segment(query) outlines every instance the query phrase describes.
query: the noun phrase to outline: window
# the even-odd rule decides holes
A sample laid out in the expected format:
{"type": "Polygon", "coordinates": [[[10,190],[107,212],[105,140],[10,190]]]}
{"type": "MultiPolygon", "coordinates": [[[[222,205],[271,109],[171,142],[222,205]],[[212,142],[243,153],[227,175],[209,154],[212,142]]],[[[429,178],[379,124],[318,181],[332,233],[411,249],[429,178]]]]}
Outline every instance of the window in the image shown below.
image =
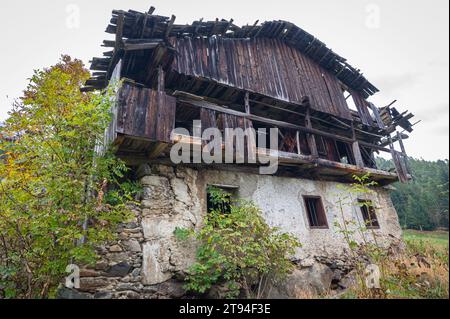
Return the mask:
{"type": "Polygon", "coordinates": [[[208,185],[207,190],[207,211],[208,213],[214,210],[218,210],[225,214],[231,213],[231,201],[237,191],[237,187],[233,186],[213,185],[208,185]]]}
{"type": "Polygon", "coordinates": [[[357,201],[360,203],[361,212],[365,223],[367,228],[370,229],[376,229],[380,228],[377,218],[376,214],[375,209],[371,201],[367,200],[363,200],[361,199],[357,201]]]}
{"type": "Polygon", "coordinates": [[[304,196],[304,202],[306,210],[308,220],[311,228],[328,228],[328,225],[324,209],[321,198],[316,196],[304,196]]]}

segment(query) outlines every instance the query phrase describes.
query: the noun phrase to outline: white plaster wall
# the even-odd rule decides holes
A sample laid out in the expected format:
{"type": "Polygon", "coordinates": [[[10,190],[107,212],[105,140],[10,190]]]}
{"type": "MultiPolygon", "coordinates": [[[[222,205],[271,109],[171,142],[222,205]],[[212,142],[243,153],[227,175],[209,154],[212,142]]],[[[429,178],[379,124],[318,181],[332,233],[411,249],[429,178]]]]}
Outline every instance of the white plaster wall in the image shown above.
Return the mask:
{"type": "MultiPolygon", "coordinates": [[[[142,274],[145,284],[155,284],[165,281],[175,273],[185,271],[195,260],[196,246],[183,244],[176,240],[173,233],[176,227],[200,229],[206,213],[206,190],[208,185],[229,185],[238,187],[237,193],[240,198],[253,201],[261,210],[269,225],[279,227],[281,231],[290,233],[297,237],[302,244],[293,257],[304,266],[312,265],[318,258],[346,263],[348,255],[348,245],[334,222],[343,223],[338,202],[350,194],[340,183],[295,178],[278,177],[223,170],[198,170],[179,166],[174,168],[160,165],[151,166],[150,173],[141,179],[144,189],[142,225],[144,237],[143,250],[143,265],[142,274]],[[321,196],[329,227],[328,229],[310,229],[303,200],[304,195],[321,196]]],[[[382,188],[376,188],[373,193],[365,197],[374,203],[380,228],[365,234],[366,240],[373,240],[373,233],[378,243],[388,246],[392,240],[400,238],[401,232],[396,212],[392,204],[388,191],[382,188]]],[[[345,220],[363,223],[360,208],[344,203],[342,207],[345,220]]],[[[361,234],[356,232],[352,237],[359,242],[363,241],[361,234]]]]}
{"type": "Polygon", "coordinates": [[[238,172],[209,170],[199,171],[204,189],[209,184],[223,184],[239,186],[238,194],[240,198],[250,199],[260,208],[267,222],[272,226],[278,227],[284,232],[288,232],[296,236],[302,244],[295,256],[300,259],[306,259],[310,257],[319,256],[334,258],[346,253],[348,246],[335,223],[343,225],[343,221],[340,207],[342,207],[343,214],[346,221],[353,221],[356,225],[349,224],[349,229],[356,232],[351,236],[358,242],[363,242],[363,237],[369,241],[374,241],[374,234],[378,243],[387,246],[395,238],[401,238],[401,229],[399,225],[397,214],[390,199],[389,192],[383,188],[374,188],[372,194],[352,194],[345,188],[347,185],[341,183],[293,178],[268,176],[238,172]],[[311,229],[307,217],[303,199],[304,195],[320,196],[326,213],[329,229],[311,229]],[[363,236],[359,230],[364,222],[359,207],[352,205],[357,198],[371,199],[376,208],[376,214],[380,225],[380,229],[365,232],[363,236]],[[338,205],[341,200],[343,205],[338,205]]]}

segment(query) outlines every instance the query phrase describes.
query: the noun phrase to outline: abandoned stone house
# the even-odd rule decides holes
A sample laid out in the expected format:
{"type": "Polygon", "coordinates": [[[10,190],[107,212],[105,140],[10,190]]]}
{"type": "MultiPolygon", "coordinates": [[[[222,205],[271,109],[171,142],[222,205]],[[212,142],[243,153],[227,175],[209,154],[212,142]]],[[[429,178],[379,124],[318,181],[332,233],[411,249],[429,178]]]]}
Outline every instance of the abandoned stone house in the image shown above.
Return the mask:
{"type": "Polygon", "coordinates": [[[343,206],[344,218],[362,224],[369,223],[379,243],[387,247],[401,239],[401,229],[389,193],[389,185],[397,181],[407,182],[410,177],[403,141],[412,130],[412,114],[399,112],[393,105],[377,106],[366,100],[378,91],[359,71],[313,36],[295,25],[284,21],[273,21],[238,27],[230,20],[196,21],[189,25],[175,23],[175,17],[155,16],[153,7],[149,12],[114,11],[106,32],[116,35],[114,40],[105,40],[102,46],[113,48],[101,57],[92,60],[93,77],[87,81],[84,90],[104,89],[112,80],[124,80],[118,92],[112,121],[105,135],[105,141],[113,143],[116,153],[133,168],[143,187],[141,205],[133,209],[136,219],[120,228],[119,241],[101,249],[103,258],[94,269],[83,269],[80,292],[85,296],[99,298],[179,298],[185,295],[180,278],[195,258],[195,244],[178,243],[172,232],[178,227],[199,229],[208,210],[207,190],[209,185],[220,187],[238,197],[252,200],[260,207],[268,223],[296,236],[303,245],[293,258],[299,266],[289,288],[278,296],[297,297],[297,290],[313,288],[320,291],[338,283],[343,285],[348,266],[348,246],[334,224],[342,218],[338,203],[341,198],[350,195],[342,186],[353,182],[353,175],[368,174],[378,184],[369,195],[353,199],[369,201],[370,207],[343,206]],[[201,130],[213,127],[222,131],[228,128],[278,129],[277,149],[251,148],[259,156],[270,154],[276,157],[279,167],[274,174],[260,174],[261,162],[245,161],[239,164],[174,163],[170,157],[171,148],[180,143],[193,147],[206,144],[195,132],[195,123],[201,123],[201,130]],[[375,156],[381,152],[392,154],[395,170],[387,171],[378,169],[375,156]],[[182,127],[184,134],[173,131],[182,127]]]}

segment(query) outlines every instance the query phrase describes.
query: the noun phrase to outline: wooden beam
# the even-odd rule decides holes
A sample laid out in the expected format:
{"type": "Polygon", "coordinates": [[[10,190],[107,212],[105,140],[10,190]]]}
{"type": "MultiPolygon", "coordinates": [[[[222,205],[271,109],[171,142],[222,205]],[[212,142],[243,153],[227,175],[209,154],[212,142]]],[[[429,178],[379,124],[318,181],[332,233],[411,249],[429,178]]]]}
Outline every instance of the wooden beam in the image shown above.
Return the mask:
{"type": "Polygon", "coordinates": [[[300,138],[300,132],[298,131],[296,131],[296,138],[297,148],[297,152],[300,156],[301,154],[300,138]]]}
{"type": "Polygon", "coordinates": [[[376,121],[378,125],[381,129],[385,129],[385,125],[380,116],[379,110],[378,109],[373,103],[369,102],[368,103],[375,117],[376,121]]]}
{"type": "Polygon", "coordinates": [[[164,38],[167,39],[169,36],[174,24],[176,17],[175,15],[172,15],[170,20],[168,24],[166,29],[164,38]]]}
{"type": "Polygon", "coordinates": [[[249,92],[246,92],[245,95],[244,102],[245,106],[245,110],[247,114],[250,114],[250,106],[249,99],[250,101],[249,96],[249,92]]]}
{"type": "Polygon", "coordinates": [[[137,44],[130,43],[126,43],[124,46],[124,50],[127,51],[146,50],[153,49],[157,47],[161,43],[154,42],[150,42],[148,43],[135,43],[137,44]]]}
{"type": "Polygon", "coordinates": [[[124,22],[124,14],[122,13],[120,13],[118,17],[117,24],[117,26],[115,38],[115,42],[116,48],[120,48],[119,49],[123,46],[123,41],[122,36],[123,38],[124,22]]]}
{"type": "Polygon", "coordinates": [[[158,79],[157,88],[158,92],[163,92],[165,89],[165,73],[161,66],[159,66],[158,69],[158,79]]]}
{"type": "MultiPolygon", "coordinates": [[[[354,142],[352,138],[337,135],[315,129],[311,127],[306,127],[290,123],[275,120],[255,115],[237,111],[202,100],[194,100],[189,98],[185,98],[181,97],[179,101],[196,107],[205,108],[223,113],[237,116],[245,118],[254,121],[270,124],[277,127],[281,127],[288,128],[311,134],[323,136],[334,139],[340,141],[350,143],[354,142]]],[[[361,145],[389,153],[390,150],[375,144],[359,141],[361,145]]],[[[174,95],[177,95],[177,92],[174,92],[174,95]]],[[[316,147],[317,150],[317,144],[316,147]]]]}
{"type": "Polygon", "coordinates": [[[412,173],[410,167],[408,157],[406,154],[406,150],[403,142],[403,138],[401,133],[399,132],[397,132],[397,138],[399,142],[400,147],[404,157],[405,167],[408,174],[410,174],[412,173]]]}
{"type": "MultiPolygon", "coordinates": [[[[314,135],[310,133],[307,134],[307,139],[310,150],[313,157],[317,158],[319,157],[316,140],[314,135]]],[[[306,111],[305,122],[306,127],[310,130],[313,130],[312,125],[310,111],[311,113],[310,107],[308,107],[306,111]]]]}
{"type": "MultiPolygon", "coordinates": [[[[256,151],[259,159],[267,159],[271,157],[275,157],[278,158],[280,165],[301,165],[310,164],[316,167],[321,168],[319,167],[330,169],[337,172],[340,171],[347,173],[341,176],[348,175],[370,173],[371,176],[377,178],[384,178],[393,181],[397,180],[397,174],[372,168],[361,168],[354,165],[331,161],[326,159],[316,158],[310,155],[302,155],[280,151],[266,149],[264,148],[257,148],[256,151]]],[[[179,143],[193,145],[202,145],[202,139],[197,137],[188,136],[180,134],[173,135],[173,143],[179,143]]],[[[225,151],[225,145],[223,142],[221,148],[225,151]]],[[[207,154],[204,150],[203,152],[207,154]]]]}
{"type": "Polygon", "coordinates": [[[360,146],[356,138],[356,134],[353,121],[351,126],[353,139],[352,146],[353,153],[357,167],[362,168],[365,166],[364,163],[361,152],[360,146]]]}

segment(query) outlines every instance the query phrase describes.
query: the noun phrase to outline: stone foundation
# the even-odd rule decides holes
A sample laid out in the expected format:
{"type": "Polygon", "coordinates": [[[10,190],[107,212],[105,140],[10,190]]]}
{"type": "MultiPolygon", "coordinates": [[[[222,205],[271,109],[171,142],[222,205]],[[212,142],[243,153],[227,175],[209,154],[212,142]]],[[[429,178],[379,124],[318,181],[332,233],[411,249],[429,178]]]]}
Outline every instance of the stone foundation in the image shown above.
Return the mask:
{"type": "MultiPolygon", "coordinates": [[[[349,257],[348,247],[342,235],[335,229],[334,222],[340,219],[343,213],[346,219],[362,222],[358,207],[344,207],[342,212],[337,205],[339,198],[348,194],[338,187],[339,183],[292,178],[268,176],[221,170],[197,170],[179,166],[175,168],[163,165],[141,166],[138,173],[143,189],[140,207],[133,206],[134,219],[119,228],[118,241],[99,249],[101,260],[93,267],[81,270],[81,286],[77,292],[69,290],[61,290],[60,298],[180,298],[187,297],[182,287],[186,271],[195,260],[196,247],[194,243],[182,243],[176,240],[173,233],[177,227],[195,229],[199,229],[206,214],[206,186],[211,185],[224,184],[237,187],[237,196],[252,200],[261,208],[268,223],[296,236],[303,245],[292,258],[298,264],[298,268],[290,277],[289,284],[272,292],[272,298],[300,298],[302,290],[319,293],[329,289],[332,283],[348,282],[352,279],[345,276],[351,272],[352,261],[349,257]],[[327,216],[329,229],[310,229],[307,220],[302,195],[321,196],[327,216]]],[[[391,202],[388,190],[378,187],[375,193],[369,198],[375,205],[380,228],[373,231],[378,243],[386,248],[399,242],[401,234],[396,212],[391,202]]],[[[364,239],[356,233],[355,238],[358,242],[364,239]]]]}

